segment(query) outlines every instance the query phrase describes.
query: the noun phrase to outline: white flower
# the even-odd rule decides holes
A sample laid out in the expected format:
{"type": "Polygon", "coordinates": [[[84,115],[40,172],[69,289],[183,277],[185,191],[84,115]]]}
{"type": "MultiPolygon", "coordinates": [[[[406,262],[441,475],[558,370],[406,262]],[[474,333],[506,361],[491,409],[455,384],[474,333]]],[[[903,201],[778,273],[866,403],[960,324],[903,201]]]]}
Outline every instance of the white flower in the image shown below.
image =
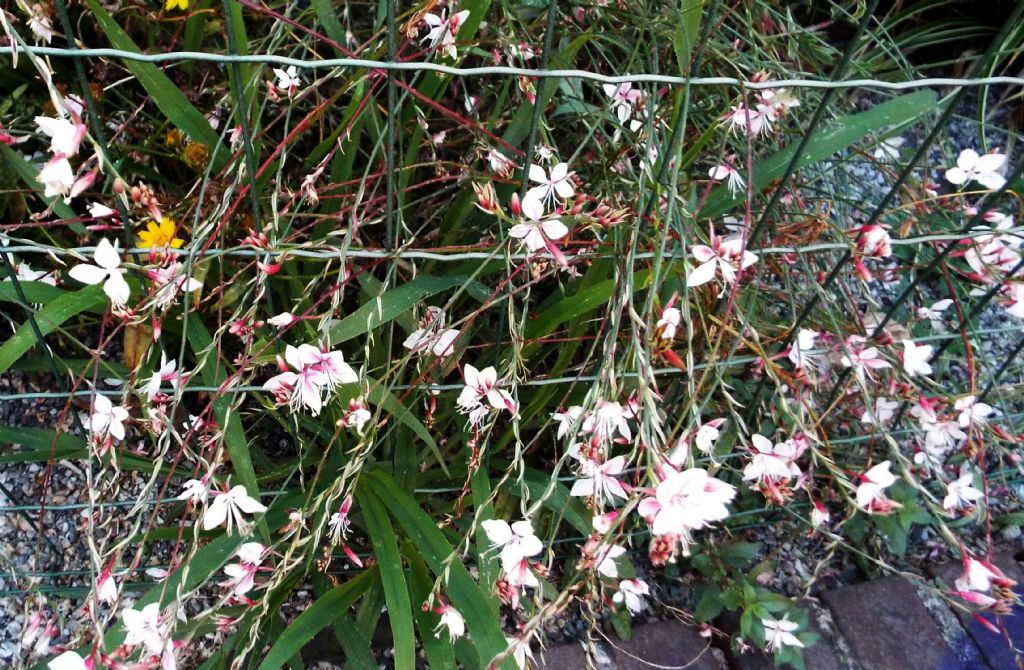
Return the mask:
{"type": "MultiPolygon", "coordinates": [[[[571,179],[574,173],[570,172],[566,163],[557,163],[548,172],[541,165],[531,164],[528,171],[529,179],[539,185],[529,189],[523,203],[524,211],[527,206],[526,200],[532,200],[539,203],[553,202],[556,198],[568,199],[574,195],[574,189],[571,179]]],[[[536,205],[532,203],[528,205],[535,211],[536,205]]]]}
{"type": "Polygon", "coordinates": [[[684,536],[688,531],[703,528],[712,522],[726,519],[729,513],[726,504],[732,501],[736,494],[736,489],[731,485],[712,477],[704,469],[694,468],[680,472],[673,471],[657,486],[655,498],[657,504],[651,532],[655,535],[675,534],[684,536]]]}
{"type": "MultiPolygon", "coordinates": [[[[44,5],[40,4],[35,4],[30,7],[30,16],[28,22],[29,27],[33,34],[37,42],[41,42],[50,43],[54,34],[50,17],[44,13],[44,5]]],[[[64,656],[73,652],[67,652],[64,656]]],[[[69,668],[74,666],[68,666],[69,668]]]]}
{"type": "Polygon", "coordinates": [[[44,197],[67,196],[75,183],[75,175],[69,161],[65,156],[58,154],[46,163],[40,171],[37,177],[37,181],[44,185],[44,197]]]}
{"type": "Polygon", "coordinates": [[[598,572],[606,577],[613,579],[618,578],[618,568],[616,561],[626,553],[626,549],[620,546],[612,545],[604,552],[602,557],[597,563],[597,568],[598,572]]]}
{"type": "Polygon", "coordinates": [[[254,588],[255,584],[255,575],[259,567],[252,564],[240,564],[232,563],[224,566],[223,571],[229,578],[227,581],[220,583],[221,586],[232,589],[234,595],[238,597],[243,596],[254,588]]]}
{"type": "Polygon", "coordinates": [[[84,124],[78,123],[62,118],[52,118],[38,115],[34,120],[39,130],[51,139],[50,150],[53,154],[68,157],[76,155],[86,131],[84,124]]]}
{"type": "Polygon", "coordinates": [[[792,632],[800,628],[798,624],[783,618],[782,620],[766,619],[762,619],[761,621],[765,629],[766,641],[766,651],[769,653],[774,653],[786,646],[791,646],[801,648],[805,646],[792,632]]]}
{"type": "Polygon", "coordinates": [[[266,320],[268,324],[280,329],[287,327],[298,321],[297,317],[289,312],[284,312],[266,320]]]}
{"type": "Polygon", "coordinates": [[[507,573],[513,571],[522,561],[539,553],[543,550],[543,544],[534,534],[530,521],[526,520],[518,521],[510,525],[502,520],[488,520],[480,523],[493,548],[501,547],[500,557],[503,568],[507,573]]]}
{"type": "Polygon", "coordinates": [[[950,307],[953,303],[953,299],[943,299],[934,303],[929,307],[921,307],[917,308],[916,313],[919,318],[925,318],[929,319],[933,328],[937,330],[942,328],[943,324],[942,320],[944,311],[950,307]]]}
{"type": "Polygon", "coordinates": [[[897,504],[887,499],[884,493],[885,489],[895,483],[896,477],[889,470],[891,463],[887,460],[873,467],[861,475],[861,481],[856,491],[856,501],[861,508],[870,513],[877,512],[883,513],[891,510],[897,504]]]}
{"type": "Polygon", "coordinates": [[[613,84],[604,84],[602,87],[606,95],[611,98],[611,103],[614,110],[619,121],[623,123],[629,119],[633,110],[633,106],[642,96],[642,92],[638,89],[632,89],[632,84],[628,82],[617,85],[613,84]]]}
{"type": "Polygon", "coordinates": [[[712,180],[717,181],[728,180],[727,183],[730,193],[734,196],[744,188],[745,182],[740,172],[727,163],[723,163],[715,166],[709,170],[708,175],[712,180]]]}
{"type": "Polygon", "coordinates": [[[670,307],[666,307],[662,312],[661,318],[656,322],[655,331],[657,339],[668,342],[674,339],[678,327],[681,321],[681,313],[678,308],[670,307]]]}
{"type": "Polygon", "coordinates": [[[580,417],[583,415],[583,408],[579,406],[570,406],[565,412],[553,412],[552,417],[558,424],[556,439],[560,439],[569,434],[573,434],[574,429],[578,429],[580,417]]]}
{"type": "Polygon", "coordinates": [[[173,388],[177,388],[178,380],[179,376],[176,371],[176,360],[172,359],[168,360],[165,352],[161,351],[161,366],[155,371],[145,386],[145,390],[148,400],[152,402],[161,391],[161,386],[162,382],[169,382],[173,388]]]}
{"type": "Polygon", "coordinates": [[[453,352],[455,342],[460,334],[459,329],[444,329],[446,318],[443,309],[428,305],[426,314],[419,324],[419,328],[409,335],[402,345],[414,353],[430,351],[435,355],[441,357],[449,355],[453,352]]]}
{"type": "Polygon", "coordinates": [[[946,484],[947,490],[947,494],[943,501],[943,508],[948,512],[965,507],[969,507],[984,496],[984,492],[973,487],[974,479],[974,475],[972,471],[967,470],[956,480],[946,484]]]}
{"type": "Polygon", "coordinates": [[[122,406],[114,406],[108,397],[102,395],[96,395],[93,400],[92,413],[84,423],[85,427],[98,439],[108,435],[118,440],[123,440],[125,436],[124,421],[128,419],[129,415],[128,411],[122,406]]]}
{"type": "Polygon", "coordinates": [[[180,291],[189,292],[196,291],[202,287],[202,282],[186,275],[184,266],[181,262],[175,261],[164,267],[147,271],[147,275],[153,282],[156,289],[155,302],[158,307],[164,307],[171,304],[175,299],[180,291]]]}
{"type": "Polygon", "coordinates": [[[613,596],[613,602],[622,604],[624,603],[627,609],[634,614],[638,614],[644,610],[647,606],[643,597],[649,595],[649,587],[644,581],[637,579],[628,579],[620,581],[618,590],[613,596]]]}
{"type": "Polygon", "coordinates": [[[872,370],[887,368],[891,367],[889,363],[879,357],[879,353],[876,347],[869,347],[865,349],[859,349],[860,345],[864,343],[864,338],[857,336],[850,336],[846,342],[849,352],[841,357],[840,362],[846,367],[853,367],[857,378],[863,383],[866,378],[872,378],[872,370]]]}
{"type": "Polygon", "coordinates": [[[205,481],[193,479],[189,479],[183,485],[182,492],[178,495],[176,499],[182,501],[190,501],[198,503],[204,503],[207,499],[209,493],[209,489],[205,481]]]}
{"type": "Polygon", "coordinates": [[[928,362],[934,348],[930,345],[918,345],[910,340],[903,340],[902,343],[904,347],[903,360],[903,365],[904,369],[910,376],[921,375],[930,375],[933,371],[931,366],[928,362]]]}
{"type": "Polygon", "coordinates": [[[570,496],[583,497],[595,497],[599,504],[614,496],[625,500],[628,496],[617,476],[625,469],[625,456],[618,456],[600,464],[582,456],[577,448],[572,455],[579,460],[581,477],[574,482],[570,492],[570,496]]]}
{"type": "Polygon", "coordinates": [[[111,604],[115,602],[117,598],[117,584],[111,573],[110,569],[108,568],[102,571],[100,576],[97,580],[96,587],[96,596],[99,601],[111,604]]]}
{"type": "Polygon", "coordinates": [[[631,432],[627,420],[627,410],[617,402],[600,399],[597,405],[597,409],[586,417],[582,427],[585,432],[590,433],[603,440],[614,440],[616,432],[626,440],[631,440],[631,432]]]}
{"type": "Polygon", "coordinates": [[[277,78],[276,87],[290,94],[292,90],[301,85],[301,79],[295,66],[291,65],[286,69],[273,68],[273,73],[277,78]]]}
{"type": "Polygon", "coordinates": [[[960,413],[958,418],[958,422],[961,427],[966,428],[974,424],[984,423],[991,418],[998,415],[999,411],[986,403],[978,402],[975,396],[969,395],[956,401],[954,406],[960,413]]]}
{"type": "Polygon", "coordinates": [[[359,378],[351,366],[345,363],[341,352],[323,350],[310,344],[303,344],[298,347],[286,345],[285,360],[296,372],[286,370],[265,382],[263,387],[273,393],[279,402],[287,402],[294,409],[301,405],[308,407],[314,416],[318,416],[324,403],[321,394],[325,389],[329,394],[337,385],[357,383],[359,378]]]}
{"type": "Polygon", "coordinates": [[[240,545],[235,554],[243,563],[254,565],[260,565],[267,550],[266,546],[258,542],[247,542],[240,545]]]}
{"type": "Polygon", "coordinates": [[[818,363],[819,354],[812,352],[819,336],[818,332],[807,329],[800,329],[788,355],[788,359],[793,363],[795,368],[800,369],[811,367],[816,367],[818,363]]]}
{"type": "Polygon", "coordinates": [[[800,470],[793,461],[796,453],[790,440],[775,445],[767,438],[759,434],[753,434],[751,438],[753,445],[753,456],[751,461],[744,469],[743,479],[746,481],[753,480],[760,482],[767,480],[780,481],[785,481],[800,474],[800,470]]]}
{"type": "Polygon", "coordinates": [[[993,584],[1006,587],[1011,586],[1016,583],[1006,577],[999,568],[985,561],[975,559],[966,555],[963,561],[964,572],[962,576],[955,581],[955,587],[960,591],[971,591],[986,593],[991,589],[993,584]]]}
{"type": "Polygon", "coordinates": [[[945,176],[946,180],[955,185],[963,185],[972,181],[976,181],[986,188],[993,190],[1001,188],[1005,183],[1005,179],[999,172],[1006,163],[1006,156],[1002,154],[995,154],[991,153],[980,156],[977,152],[971,149],[964,149],[957,158],[957,166],[946,171],[945,176]]]}
{"type": "Polygon", "coordinates": [[[569,230],[558,218],[544,219],[543,204],[540,200],[525,198],[522,204],[522,209],[526,218],[525,222],[514,225],[509,231],[510,236],[523,242],[532,253],[546,248],[550,249],[556,241],[560,240],[568,234],[569,230]]]}
{"type": "Polygon", "coordinates": [[[480,370],[467,363],[463,369],[465,385],[457,401],[461,412],[471,414],[471,423],[475,423],[474,419],[479,420],[486,414],[487,408],[482,404],[485,399],[493,409],[506,409],[514,415],[517,410],[516,404],[509,393],[500,389],[497,379],[497,373],[493,366],[480,370]]]}
{"type": "Polygon", "coordinates": [[[248,524],[242,514],[255,514],[265,512],[267,508],[256,500],[248,495],[244,485],[237,485],[226,492],[214,492],[214,499],[202,517],[202,523],[204,530],[210,530],[224,524],[230,534],[233,527],[237,526],[240,533],[245,534],[248,528],[248,524]]]}
{"type": "Polygon", "coordinates": [[[124,278],[126,270],[120,267],[121,261],[116,240],[113,245],[105,238],[99,242],[94,253],[94,258],[96,265],[85,263],[74,266],[69,272],[70,276],[80,282],[91,285],[103,283],[103,290],[115,306],[124,306],[129,298],[130,289],[124,278]]]}
{"type": "Polygon", "coordinates": [[[883,397],[876,397],[874,405],[874,409],[866,408],[861,418],[861,422],[865,424],[880,424],[891,419],[894,415],[896,410],[899,406],[899,402],[883,397]]]}
{"type": "Polygon", "coordinates": [[[160,608],[159,603],[151,603],[139,610],[128,608],[122,609],[122,622],[126,632],[124,644],[130,646],[145,645],[148,655],[156,655],[161,653],[164,645],[163,640],[164,630],[160,623],[160,608]]]}
{"type": "Polygon", "coordinates": [[[85,660],[75,652],[68,650],[48,662],[47,667],[51,670],[89,670],[89,666],[87,666],[85,660]]]}
{"type": "Polygon", "coordinates": [[[92,202],[88,206],[89,215],[94,218],[107,218],[115,215],[116,211],[100,203],[92,202]]]}
{"type": "Polygon", "coordinates": [[[716,419],[708,423],[701,426],[696,433],[694,438],[694,442],[699,451],[705,454],[709,454],[714,448],[715,444],[720,436],[720,432],[719,428],[725,421],[724,417],[723,419],[716,419]]]}
{"type": "Polygon", "coordinates": [[[453,59],[457,57],[456,38],[459,28],[470,14],[469,10],[462,10],[446,20],[443,11],[441,16],[428,13],[423,16],[423,21],[431,28],[423,40],[429,40],[431,48],[435,47],[449,58],[453,59]]]}
{"type": "Polygon", "coordinates": [[[532,663],[533,659],[533,655],[528,641],[516,638],[506,637],[506,640],[512,652],[513,659],[521,670],[526,670],[528,662],[532,663]]]}
{"type": "Polygon", "coordinates": [[[696,268],[690,271],[687,276],[687,286],[692,287],[702,285],[714,279],[716,272],[720,273],[724,284],[730,284],[734,282],[739,272],[757,262],[758,258],[755,254],[743,248],[743,239],[739,236],[724,238],[712,234],[712,246],[698,245],[691,247],[691,255],[701,264],[696,268]]]}
{"type": "Polygon", "coordinates": [[[435,629],[435,634],[438,636],[442,628],[447,629],[450,641],[454,642],[455,639],[464,637],[466,628],[464,617],[451,605],[444,605],[434,610],[441,615],[439,624],[435,629]]]}

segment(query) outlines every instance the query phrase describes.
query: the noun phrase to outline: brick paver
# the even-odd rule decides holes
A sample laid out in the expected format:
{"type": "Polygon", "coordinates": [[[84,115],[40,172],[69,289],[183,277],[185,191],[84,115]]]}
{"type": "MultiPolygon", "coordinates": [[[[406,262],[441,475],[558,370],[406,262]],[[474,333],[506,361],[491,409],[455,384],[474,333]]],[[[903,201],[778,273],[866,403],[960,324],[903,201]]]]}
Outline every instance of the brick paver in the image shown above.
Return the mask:
{"type": "Polygon", "coordinates": [[[865,670],[977,670],[966,665],[945,641],[937,625],[919,598],[913,586],[902,577],[889,577],[871,582],[849,586],[824,593],[822,599],[832,614],[838,630],[849,645],[856,659],[865,670]]]}
{"type": "MultiPolygon", "coordinates": [[[[602,663],[599,670],[650,670],[658,666],[679,667],[684,666],[689,670],[726,670],[726,665],[719,650],[708,648],[708,641],[700,637],[693,627],[674,621],[638,624],[633,627],[631,640],[624,642],[613,636],[611,640],[612,644],[602,646],[608,653],[607,663],[602,663]]],[[[586,667],[586,654],[580,644],[570,644],[549,648],[539,666],[545,670],[581,670],[586,667]]]]}

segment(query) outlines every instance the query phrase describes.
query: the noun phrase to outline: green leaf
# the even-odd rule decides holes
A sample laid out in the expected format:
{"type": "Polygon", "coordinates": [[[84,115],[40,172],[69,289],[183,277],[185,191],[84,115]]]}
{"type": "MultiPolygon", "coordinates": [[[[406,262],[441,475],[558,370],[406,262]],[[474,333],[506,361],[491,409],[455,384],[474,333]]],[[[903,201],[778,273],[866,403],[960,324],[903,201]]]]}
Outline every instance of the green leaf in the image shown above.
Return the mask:
{"type": "Polygon", "coordinates": [[[374,299],[362,305],[352,313],[330,328],[329,337],[332,344],[344,342],[364,334],[383,324],[395,319],[430,296],[455,287],[465,285],[470,281],[468,277],[442,277],[420,276],[405,284],[391,289],[374,299]]]}
{"type": "Polygon", "coordinates": [[[371,491],[363,487],[357,487],[356,497],[364,518],[368,534],[371,540],[385,595],[389,620],[394,641],[394,660],[397,670],[414,670],[416,649],[411,604],[396,538],[383,504],[371,491]]]}
{"type": "MultiPolygon", "coordinates": [[[[35,451],[48,453],[54,447],[58,450],[85,450],[87,445],[84,439],[76,436],[45,429],[16,427],[0,425],[0,443],[7,445],[20,445],[35,451]]],[[[16,454],[0,455],[1,459],[16,454]]]]}
{"type": "Polygon", "coordinates": [[[429,575],[427,567],[411,542],[407,541],[403,543],[403,552],[410,566],[409,583],[414,605],[413,609],[416,619],[421,641],[429,663],[428,667],[437,668],[456,668],[455,652],[449,637],[442,628],[439,634],[434,633],[435,623],[439,617],[432,612],[426,612],[420,607],[416,607],[416,603],[425,603],[431,594],[434,585],[429,575]]]}
{"type": "Polygon", "coordinates": [[[631,637],[631,619],[628,611],[625,607],[621,607],[613,612],[611,616],[611,623],[618,637],[624,641],[628,642],[631,637]]]}
{"type": "MultiPolygon", "coordinates": [[[[128,60],[124,60],[124,66],[135,76],[146,91],[153,99],[154,104],[170,121],[194,141],[203,143],[212,151],[219,143],[219,137],[205,117],[157,66],[151,63],[128,60]]],[[[87,0],[90,10],[113,47],[126,51],[140,53],[140,49],[129,36],[97,0],[87,0]]],[[[227,161],[227,152],[215,152],[214,169],[220,169],[227,161]]]]}
{"type": "MultiPolygon", "coordinates": [[[[489,586],[479,586],[459,559],[449,563],[444,562],[453,551],[430,515],[421,508],[408,492],[401,490],[390,476],[378,468],[360,477],[359,486],[371,487],[388,508],[389,512],[399,523],[406,534],[415,545],[433,573],[447,577],[446,594],[453,605],[465,619],[471,636],[482,659],[488,661],[507,650],[507,644],[499,622],[497,604],[491,596],[489,586]]],[[[512,669],[516,667],[513,659],[507,657],[502,667],[512,669]]]]}
{"type": "MultiPolygon", "coordinates": [[[[796,168],[801,169],[819,161],[824,160],[850,146],[862,141],[867,136],[890,126],[904,124],[935,110],[936,102],[936,92],[924,90],[891,99],[864,112],[839,118],[831,127],[817,131],[808,143],[803,154],[797,162],[796,168]]],[[[755,192],[765,189],[772,181],[781,177],[790,161],[796,148],[795,143],[772,156],[757,163],[753,168],[752,181],[755,192]]],[[[744,194],[733,197],[726,184],[715,188],[697,215],[701,218],[717,218],[743,202],[744,194]]]]}
{"type": "Polygon", "coordinates": [[[680,73],[684,74],[688,72],[692,53],[698,39],[703,7],[703,0],[681,0],[680,11],[680,20],[674,36],[673,43],[680,73]]]}
{"type": "MultiPolygon", "coordinates": [[[[546,473],[527,468],[524,473],[523,482],[533,499],[538,499],[547,493],[547,497],[544,502],[544,506],[559,515],[585,536],[589,535],[592,530],[592,524],[591,517],[582,501],[569,495],[569,489],[561,484],[555,484],[550,493],[546,492],[551,483],[551,477],[546,473]]],[[[518,497],[522,494],[515,480],[507,480],[500,489],[504,492],[518,497]]]]}
{"type": "Polygon", "coordinates": [[[720,557],[724,563],[736,568],[743,568],[753,561],[762,547],[761,543],[739,542],[734,542],[724,546],[720,550],[720,557]]]}
{"type": "MultiPolygon", "coordinates": [[[[35,319],[41,333],[45,336],[56,329],[67,320],[85,311],[106,303],[107,297],[100,286],[90,286],[78,291],[65,294],[53,300],[35,314],[35,319]]],[[[0,373],[5,371],[38,342],[35,332],[27,320],[0,348],[0,373]]]]}
{"type": "Polygon", "coordinates": [[[277,639],[257,670],[275,670],[283,665],[321,630],[331,624],[337,617],[339,612],[345,612],[355,603],[372,582],[379,578],[379,569],[375,566],[342,584],[332,589],[304,610],[277,639]]]}
{"type": "Polygon", "coordinates": [[[704,622],[709,622],[719,615],[723,611],[724,607],[721,597],[722,593],[721,589],[713,585],[706,585],[702,590],[694,612],[694,617],[698,620],[704,622]]]}

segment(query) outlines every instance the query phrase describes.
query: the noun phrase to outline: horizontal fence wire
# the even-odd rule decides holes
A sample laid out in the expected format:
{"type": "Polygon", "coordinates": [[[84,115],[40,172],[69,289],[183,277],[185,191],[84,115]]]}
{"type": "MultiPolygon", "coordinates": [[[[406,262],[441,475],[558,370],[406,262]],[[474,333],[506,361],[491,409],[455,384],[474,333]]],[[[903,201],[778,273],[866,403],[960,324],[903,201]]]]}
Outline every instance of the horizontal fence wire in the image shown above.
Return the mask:
{"type": "MultiPolygon", "coordinates": [[[[454,252],[448,253],[432,251],[406,250],[389,251],[376,249],[325,250],[300,247],[261,250],[245,247],[229,247],[198,250],[168,248],[160,252],[173,255],[198,258],[227,257],[255,258],[292,256],[301,258],[328,259],[362,258],[371,259],[414,259],[447,262],[455,262],[469,260],[504,260],[505,256],[498,256],[493,252],[454,252]]],[[[907,246],[962,239],[972,239],[994,235],[993,230],[979,229],[965,234],[951,233],[937,233],[891,240],[891,246],[907,246]]],[[[4,248],[5,253],[26,254],[51,254],[61,256],[87,256],[95,252],[96,246],[64,248],[41,245],[10,245],[4,248]]],[[[851,248],[851,243],[832,242],[797,246],[776,246],[752,249],[759,254],[805,254],[829,251],[843,251],[851,248]]],[[[1024,226],[1018,226],[995,232],[1000,235],[1011,235],[1024,236],[1024,226]]],[[[636,260],[651,259],[659,255],[654,252],[639,252],[633,255],[636,260]]],[[[519,253],[509,255],[512,260],[521,261],[533,258],[536,254],[519,253]]],[[[582,253],[581,257],[590,259],[603,258],[615,258],[614,254],[598,254],[582,253]]],[[[153,250],[145,246],[126,250],[130,254],[148,254],[153,250]]],[[[664,260],[678,257],[677,253],[667,252],[661,255],[664,260]]]]}
{"type": "Polygon", "coordinates": [[[618,75],[607,75],[580,69],[534,69],[505,66],[456,67],[425,61],[385,61],[351,58],[301,59],[270,54],[237,55],[182,51],[148,54],[111,48],[87,48],[79,49],[18,45],[0,48],[0,54],[30,53],[34,55],[79,58],[112,58],[151,63],[163,63],[183,61],[203,61],[221,64],[240,63],[256,63],[293,66],[304,69],[349,68],[416,72],[429,71],[463,77],[495,75],[577,79],[606,83],[645,83],[698,86],[733,86],[753,90],[784,88],[813,88],[817,89],[868,88],[891,90],[903,90],[931,87],[979,87],[997,85],[1024,86],[1024,77],[996,76],[976,78],[925,78],[902,81],[889,81],[870,78],[833,80],[807,79],[785,79],[766,81],[753,81],[730,77],[686,77],[645,73],[618,75]]]}
{"type": "MultiPolygon", "coordinates": [[[[123,389],[84,389],[70,392],[30,392],[7,394],[0,394],[0,402],[18,400],[52,399],[71,397],[88,397],[93,395],[118,396],[124,393],[123,389]]],[[[197,386],[183,386],[178,392],[185,393],[271,393],[261,386],[197,386]]],[[[600,375],[578,375],[543,379],[534,379],[518,382],[516,386],[523,387],[543,386],[600,381],[600,375]]],[[[691,370],[720,369],[757,362],[761,358],[756,356],[740,356],[710,363],[693,364],[691,370]]],[[[463,389],[465,384],[439,384],[425,383],[416,385],[404,384],[396,384],[388,387],[393,390],[421,389],[430,392],[449,392],[463,389]]],[[[997,328],[971,330],[972,336],[1018,333],[1022,332],[1021,326],[1016,325],[997,328]]],[[[915,338],[916,342],[944,341],[963,337],[960,333],[940,333],[915,338]]],[[[680,375],[685,372],[674,367],[653,369],[652,373],[656,376],[680,375]]],[[[639,377],[639,372],[623,372],[617,377],[628,378],[639,377]]],[[[824,354],[827,350],[810,350],[810,354],[824,354]]]]}

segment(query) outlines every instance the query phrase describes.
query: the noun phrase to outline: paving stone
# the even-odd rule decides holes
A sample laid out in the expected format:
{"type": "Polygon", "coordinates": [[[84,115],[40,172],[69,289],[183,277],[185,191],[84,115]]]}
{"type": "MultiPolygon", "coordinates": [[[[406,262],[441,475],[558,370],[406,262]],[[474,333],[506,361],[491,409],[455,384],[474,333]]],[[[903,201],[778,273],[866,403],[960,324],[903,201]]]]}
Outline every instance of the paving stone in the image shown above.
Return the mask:
{"type": "Polygon", "coordinates": [[[865,670],[978,670],[962,662],[944,639],[938,627],[917,595],[915,588],[902,577],[889,577],[879,580],[845,587],[824,593],[822,599],[830,611],[839,631],[851,648],[857,660],[865,670]]]}
{"type": "MultiPolygon", "coordinates": [[[[976,619],[973,615],[960,610],[953,610],[964,628],[968,637],[972,640],[989,666],[996,670],[1008,669],[1022,667],[1018,654],[1024,655],[1024,607],[1017,606],[1013,610],[1013,614],[1002,619],[1007,632],[1010,643],[1003,634],[994,632],[976,619]],[[1012,649],[1010,642],[1017,651],[1012,649]]],[[[1002,551],[993,555],[993,563],[1010,578],[1019,583],[1015,590],[1019,597],[1024,598],[1024,566],[1017,560],[1012,552],[1002,551]]],[[[962,573],[962,563],[954,561],[928,568],[929,573],[946,588],[952,588],[955,581],[962,573]]],[[[979,615],[986,621],[998,626],[997,618],[992,614],[984,613],[979,615]]]]}
{"type": "MultiPolygon", "coordinates": [[[[539,663],[539,668],[553,670],[582,670],[587,668],[587,655],[582,643],[573,643],[548,647],[539,663]]],[[[607,664],[597,664],[598,670],[612,670],[614,666],[607,664]]]]}
{"type": "Polygon", "coordinates": [[[725,664],[720,651],[709,647],[709,641],[699,636],[695,628],[676,621],[665,621],[634,626],[631,638],[628,642],[616,642],[611,654],[617,670],[651,670],[652,665],[674,667],[685,666],[689,670],[725,670],[725,664]]]}

